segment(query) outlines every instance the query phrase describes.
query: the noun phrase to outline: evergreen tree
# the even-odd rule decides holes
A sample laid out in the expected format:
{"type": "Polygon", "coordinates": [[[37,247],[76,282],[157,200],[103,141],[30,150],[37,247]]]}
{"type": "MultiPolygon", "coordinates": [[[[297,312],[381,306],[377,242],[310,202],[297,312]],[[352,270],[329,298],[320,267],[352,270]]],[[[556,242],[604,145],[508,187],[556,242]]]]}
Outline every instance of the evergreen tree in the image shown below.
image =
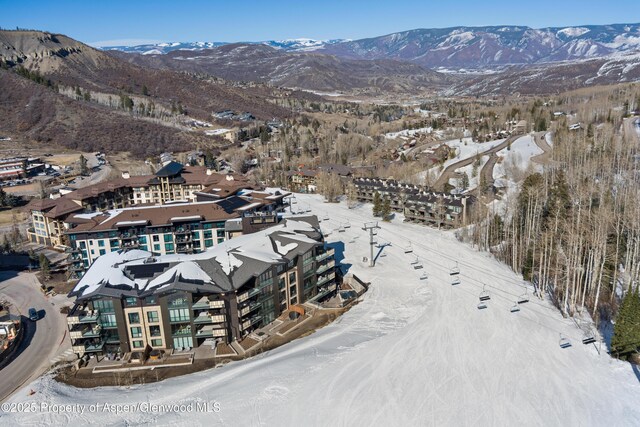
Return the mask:
{"type": "Polygon", "coordinates": [[[383,218],[383,221],[389,222],[391,218],[391,211],[390,200],[387,196],[387,198],[385,198],[382,205],[381,214],[383,218]]]}
{"type": "Polygon", "coordinates": [[[463,190],[469,189],[468,188],[470,184],[468,175],[465,171],[462,176],[462,179],[461,186],[463,190]]]}
{"type": "Polygon", "coordinates": [[[47,281],[50,276],[50,263],[48,259],[44,254],[40,254],[39,258],[39,262],[42,275],[43,279],[43,280],[47,281]]]}
{"type": "Polygon", "coordinates": [[[376,216],[380,216],[382,210],[381,199],[380,193],[376,191],[374,195],[373,206],[373,216],[378,217],[376,216]]]}
{"type": "Polygon", "coordinates": [[[82,154],[79,159],[80,165],[80,174],[84,176],[88,175],[89,173],[87,162],[87,160],[82,154]]]}
{"type": "Polygon", "coordinates": [[[615,321],[614,334],[611,341],[611,354],[625,360],[634,352],[640,348],[640,297],[639,292],[640,286],[633,290],[629,289],[624,298],[615,321]]]}

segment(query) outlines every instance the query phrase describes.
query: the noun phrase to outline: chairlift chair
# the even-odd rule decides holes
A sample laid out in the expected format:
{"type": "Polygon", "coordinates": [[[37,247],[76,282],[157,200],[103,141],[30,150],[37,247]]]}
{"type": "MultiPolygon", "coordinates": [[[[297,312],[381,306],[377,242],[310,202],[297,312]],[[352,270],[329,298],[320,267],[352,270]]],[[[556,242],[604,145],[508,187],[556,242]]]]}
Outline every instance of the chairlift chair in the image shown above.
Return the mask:
{"type": "Polygon", "coordinates": [[[596,339],[594,335],[591,331],[587,331],[584,335],[582,341],[582,343],[586,345],[588,344],[595,343],[596,341],[596,339]]]}
{"type": "Polygon", "coordinates": [[[350,223],[348,220],[344,226],[344,228],[348,229],[349,228],[351,227],[350,223]]]}
{"type": "Polygon", "coordinates": [[[512,307],[511,306],[510,312],[514,313],[515,312],[519,312],[520,310],[520,308],[517,301],[512,307]]]}
{"type": "Polygon", "coordinates": [[[424,271],[420,277],[420,280],[424,280],[428,279],[428,274],[425,272],[424,271]]]}
{"type": "Polygon", "coordinates": [[[417,269],[421,269],[423,268],[423,264],[422,263],[418,263],[413,266],[415,270],[416,269],[417,271],[417,269]]]}
{"type": "Polygon", "coordinates": [[[572,345],[569,339],[560,334],[559,346],[564,349],[565,348],[571,347],[572,345]]]}
{"type": "Polygon", "coordinates": [[[456,260],[456,264],[450,271],[450,275],[458,275],[460,272],[460,270],[458,266],[458,262],[456,260]]]}
{"type": "Polygon", "coordinates": [[[322,217],[323,221],[327,221],[331,219],[330,218],[328,214],[328,213],[325,212],[325,214],[323,218],[322,217]]]}
{"type": "Polygon", "coordinates": [[[345,232],[345,230],[343,226],[340,226],[338,230],[338,232],[345,232]]]}
{"type": "Polygon", "coordinates": [[[487,302],[481,301],[477,306],[477,307],[479,310],[486,309],[488,307],[486,303],[487,302]]]}
{"type": "Polygon", "coordinates": [[[485,301],[490,300],[490,296],[488,291],[485,290],[486,285],[483,285],[483,289],[479,296],[479,300],[481,301],[485,301]]]}
{"type": "Polygon", "coordinates": [[[387,256],[386,252],[382,252],[380,255],[380,257],[386,257],[387,256]]]}
{"type": "Polygon", "coordinates": [[[453,279],[451,283],[452,286],[459,285],[461,283],[460,279],[456,277],[456,278],[453,279]]]}
{"type": "Polygon", "coordinates": [[[526,288],[525,287],[525,292],[519,297],[517,303],[520,304],[526,303],[529,302],[528,292],[526,288]]]}
{"type": "Polygon", "coordinates": [[[407,254],[412,253],[413,251],[411,244],[410,242],[409,245],[405,248],[404,253],[407,254]]]}

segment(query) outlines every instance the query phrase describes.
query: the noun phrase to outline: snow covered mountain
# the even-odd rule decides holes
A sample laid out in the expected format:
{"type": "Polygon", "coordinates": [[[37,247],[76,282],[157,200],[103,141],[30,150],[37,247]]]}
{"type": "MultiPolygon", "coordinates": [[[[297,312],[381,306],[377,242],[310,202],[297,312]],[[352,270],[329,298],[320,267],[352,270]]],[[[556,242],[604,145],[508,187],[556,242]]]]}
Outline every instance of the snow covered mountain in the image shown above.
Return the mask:
{"type": "Polygon", "coordinates": [[[511,64],[527,64],[597,58],[621,52],[640,51],[640,24],[613,24],[611,25],[589,25],[577,27],[554,27],[538,29],[520,26],[455,27],[440,29],[417,29],[371,38],[332,44],[319,49],[321,52],[354,59],[391,59],[409,61],[431,68],[445,67],[460,68],[487,68],[511,64]]]}
{"type": "MultiPolygon", "coordinates": [[[[166,43],[136,45],[134,46],[103,46],[102,50],[116,50],[130,53],[151,54],[165,54],[177,50],[190,50],[194,51],[213,48],[229,44],[229,42],[164,42],[166,43]]],[[[263,44],[278,49],[286,51],[313,51],[324,47],[330,45],[347,41],[343,39],[336,39],[324,41],[305,38],[297,38],[299,39],[274,40],[254,42],[245,42],[245,44],[263,44]]]]}

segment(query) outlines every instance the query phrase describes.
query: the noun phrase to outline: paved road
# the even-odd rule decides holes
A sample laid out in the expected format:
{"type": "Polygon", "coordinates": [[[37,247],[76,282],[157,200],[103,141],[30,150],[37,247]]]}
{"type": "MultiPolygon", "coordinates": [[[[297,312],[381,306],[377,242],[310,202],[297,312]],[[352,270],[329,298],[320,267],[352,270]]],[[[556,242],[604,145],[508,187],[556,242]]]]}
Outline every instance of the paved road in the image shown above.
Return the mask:
{"type": "Polygon", "coordinates": [[[531,161],[535,162],[541,165],[545,165],[550,164],[554,162],[551,158],[552,147],[549,146],[546,140],[545,136],[547,132],[537,132],[533,134],[533,139],[536,144],[544,153],[531,157],[531,161]]]}
{"type": "MultiPolygon", "coordinates": [[[[456,170],[462,167],[472,164],[476,158],[476,154],[470,157],[459,161],[448,166],[442,173],[434,185],[434,188],[442,189],[449,179],[453,177],[456,170]]],[[[492,148],[478,154],[479,156],[490,155],[496,153],[505,148],[510,144],[523,135],[516,135],[508,138],[502,143],[492,148]]]]}
{"type": "Polygon", "coordinates": [[[4,401],[17,390],[27,383],[32,381],[46,371],[50,365],[50,359],[55,357],[58,353],[66,351],[70,345],[65,333],[66,329],[64,316],[59,313],[59,306],[54,306],[45,297],[39,289],[39,285],[34,273],[19,273],[2,271],[0,275],[0,298],[9,300],[13,303],[12,314],[22,313],[23,317],[27,315],[29,307],[35,307],[39,312],[41,317],[36,323],[26,320],[26,332],[17,357],[0,371],[0,402],[4,401]]]}

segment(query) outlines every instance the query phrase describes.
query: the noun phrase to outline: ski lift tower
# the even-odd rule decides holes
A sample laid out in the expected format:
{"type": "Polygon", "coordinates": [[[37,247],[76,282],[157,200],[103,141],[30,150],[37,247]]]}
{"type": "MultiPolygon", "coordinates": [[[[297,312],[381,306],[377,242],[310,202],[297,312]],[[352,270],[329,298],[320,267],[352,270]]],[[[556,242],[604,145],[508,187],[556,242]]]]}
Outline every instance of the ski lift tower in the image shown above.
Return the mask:
{"type": "Polygon", "coordinates": [[[371,222],[369,223],[365,223],[362,229],[369,232],[370,236],[370,253],[369,266],[373,268],[375,264],[374,255],[374,247],[376,243],[374,238],[377,234],[376,230],[381,229],[377,222],[371,222]]]}
{"type": "Polygon", "coordinates": [[[290,211],[291,214],[295,214],[293,212],[293,204],[296,204],[297,202],[295,195],[291,194],[290,195],[283,198],[288,200],[290,211]]]}

